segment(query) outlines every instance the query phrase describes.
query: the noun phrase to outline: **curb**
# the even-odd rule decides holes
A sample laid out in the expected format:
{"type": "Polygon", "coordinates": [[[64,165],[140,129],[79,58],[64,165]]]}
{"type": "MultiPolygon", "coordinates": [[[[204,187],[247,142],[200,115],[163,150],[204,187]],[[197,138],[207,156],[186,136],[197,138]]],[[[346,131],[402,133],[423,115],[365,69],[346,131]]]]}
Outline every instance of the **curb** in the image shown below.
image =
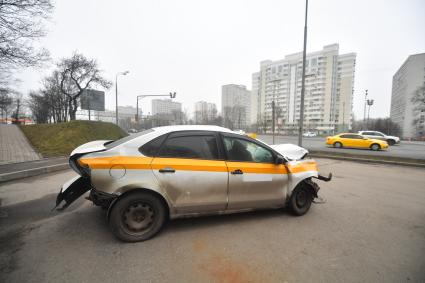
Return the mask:
{"type": "Polygon", "coordinates": [[[35,176],[48,173],[69,169],[69,164],[67,163],[61,163],[63,164],[59,164],[42,167],[30,169],[19,171],[8,173],[0,174],[0,183],[18,179],[35,176]]]}
{"type": "Polygon", "coordinates": [[[381,164],[396,165],[405,166],[416,167],[425,168],[425,163],[420,163],[412,161],[408,159],[404,160],[382,160],[370,158],[360,157],[350,156],[336,155],[318,152],[313,152],[308,154],[310,155],[308,156],[319,158],[325,158],[343,160],[350,161],[354,161],[370,163],[381,164]]]}

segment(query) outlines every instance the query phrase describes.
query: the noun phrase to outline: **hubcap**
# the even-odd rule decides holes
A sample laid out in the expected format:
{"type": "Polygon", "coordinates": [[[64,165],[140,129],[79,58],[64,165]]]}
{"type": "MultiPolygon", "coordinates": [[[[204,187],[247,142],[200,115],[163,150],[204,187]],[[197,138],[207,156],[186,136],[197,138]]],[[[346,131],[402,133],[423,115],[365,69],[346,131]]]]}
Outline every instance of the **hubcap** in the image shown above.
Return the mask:
{"type": "Polygon", "coordinates": [[[133,233],[139,233],[148,230],[152,226],[155,216],[153,208],[149,204],[141,202],[136,202],[127,207],[127,209],[123,212],[122,217],[123,222],[125,227],[128,232],[133,233]]]}
{"type": "Polygon", "coordinates": [[[307,195],[305,191],[302,190],[298,192],[296,196],[296,202],[298,207],[302,207],[306,205],[307,201],[307,195]]]}

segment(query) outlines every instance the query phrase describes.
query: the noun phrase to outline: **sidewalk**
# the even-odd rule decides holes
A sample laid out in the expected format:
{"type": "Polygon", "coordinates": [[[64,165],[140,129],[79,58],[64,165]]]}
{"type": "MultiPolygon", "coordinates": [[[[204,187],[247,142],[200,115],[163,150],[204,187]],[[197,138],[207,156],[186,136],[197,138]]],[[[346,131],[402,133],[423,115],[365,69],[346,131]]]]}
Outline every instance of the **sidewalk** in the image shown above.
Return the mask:
{"type": "Polygon", "coordinates": [[[68,157],[59,157],[57,158],[53,158],[37,160],[33,161],[16,163],[4,164],[0,165],[0,183],[12,180],[48,173],[61,170],[69,169],[68,157]]]}
{"type": "Polygon", "coordinates": [[[17,125],[12,125],[0,124],[0,164],[4,164],[22,162],[38,160],[42,157],[32,148],[25,136],[22,132],[17,125]]]}

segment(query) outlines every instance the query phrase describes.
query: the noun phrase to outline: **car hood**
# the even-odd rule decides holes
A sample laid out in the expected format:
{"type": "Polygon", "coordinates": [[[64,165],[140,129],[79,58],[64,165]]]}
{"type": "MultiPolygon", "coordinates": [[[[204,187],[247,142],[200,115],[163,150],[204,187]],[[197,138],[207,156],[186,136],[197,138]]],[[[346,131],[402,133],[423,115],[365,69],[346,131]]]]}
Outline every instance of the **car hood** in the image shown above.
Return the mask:
{"type": "Polygon", "coordinates": [[[307,153],[308,155],[308,150],[306,149],[293,144],[279,144],[275,145],[270,145],[270,147],[277,151],[279,153],[283,156],[291,160],[297,160],[302,159],[307,153]]]}
{"type": "Polygon", "coordinates": [[[98,141],[93,141],[83,144],[76,148],[72,151],[70,156],[72,156],[76,154],[82,154],[86,153],[102,151],[106,149],[105,144],[106,143],[112,141],[110,140],[96,140],[98,141]]]}

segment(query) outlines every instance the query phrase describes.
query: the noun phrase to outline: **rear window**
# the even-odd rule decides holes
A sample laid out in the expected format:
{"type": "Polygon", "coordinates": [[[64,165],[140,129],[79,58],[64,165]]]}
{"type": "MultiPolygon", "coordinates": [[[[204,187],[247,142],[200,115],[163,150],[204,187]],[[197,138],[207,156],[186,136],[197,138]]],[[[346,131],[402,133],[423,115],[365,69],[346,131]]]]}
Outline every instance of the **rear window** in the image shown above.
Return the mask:
{"type": "Polygon", "coordinates": [[[215,160],[218,159],[218,150],[215,136],[204,135],[198,135],[194,136],[186,136],[174,137],[168,138],[166,142],[162,146],[158,156],[161,157],[184,158],[215,160]]]}
{"type": "Polygon", "coordinates": [[[149,129],[135,134],[131,134],[125,137],[115,141],[109,142],[104,145],[106,149],[109,149],[115,147],[133,139],[137,138],[146,134],[150,133],[154,131],[153,129],[149,129]]]}

